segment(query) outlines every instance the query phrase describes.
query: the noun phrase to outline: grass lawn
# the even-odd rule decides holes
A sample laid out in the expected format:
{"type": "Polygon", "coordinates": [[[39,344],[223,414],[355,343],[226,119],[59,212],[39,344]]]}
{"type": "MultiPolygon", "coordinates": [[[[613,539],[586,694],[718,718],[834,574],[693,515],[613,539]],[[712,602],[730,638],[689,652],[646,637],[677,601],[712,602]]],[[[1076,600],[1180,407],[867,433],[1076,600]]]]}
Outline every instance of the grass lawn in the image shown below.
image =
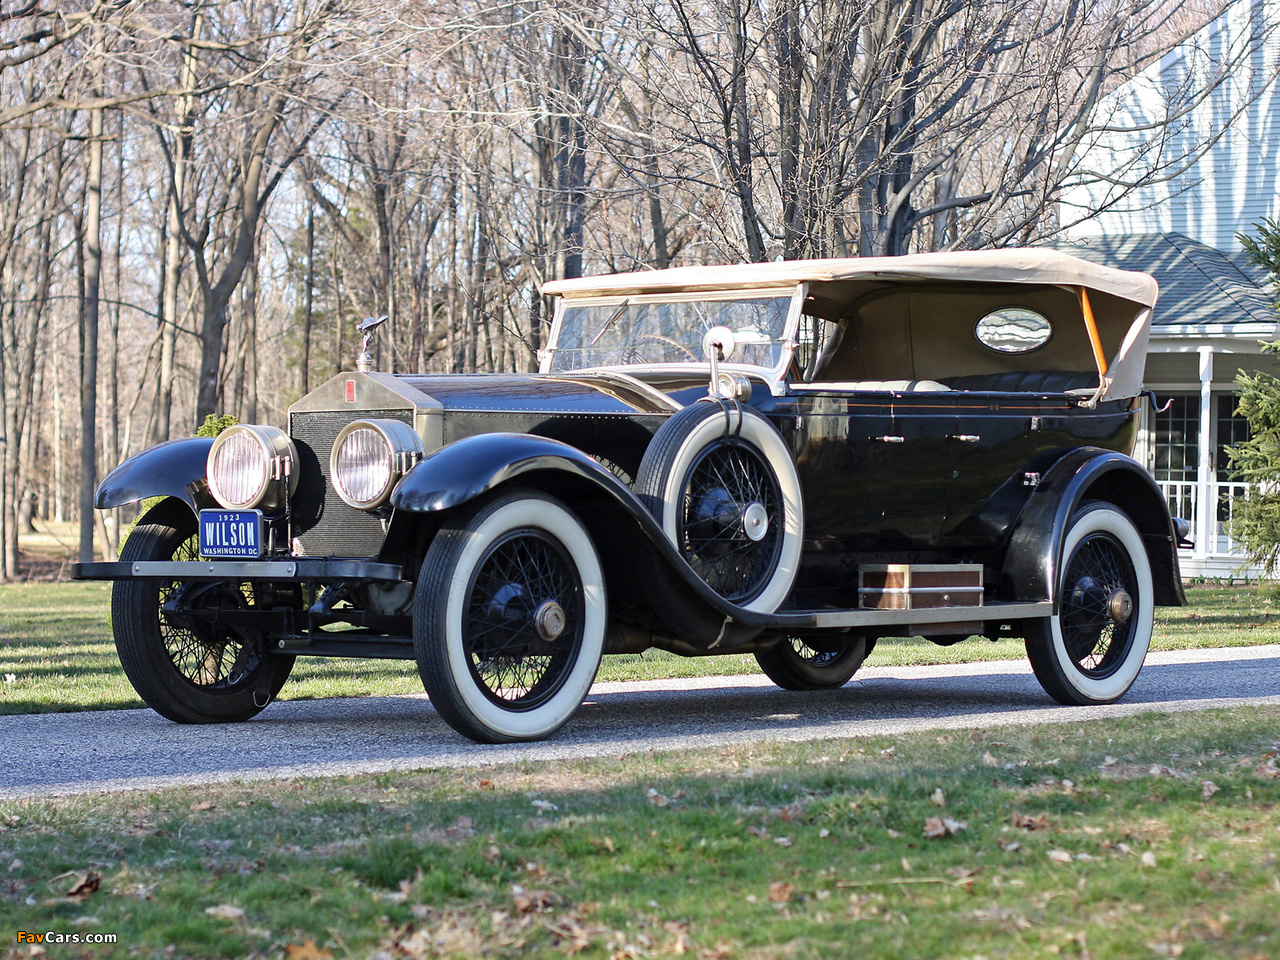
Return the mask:
{"type": "Polygon", "coordinates": [[[0,956],[195,958],[500,957],[893,958],[1272,958],[1280,956],[1280,778],[1280,709],[1245,708],[1190,715],[1155,715],[1090,723],[637,755],[624,758],[186,789],[0,804],[0,956]],[[116,937],[114,945],[63,944],[32,947],[18,938],[47,933],[116,937]]]}
{"type": "MultiPolygon", "coordinates": [[[[0,585],[0,714],[142,707],[119,667],[109,627],[109,584],[49,582],[0,585]]],[[[1191,604],[1184,608],[1158,608],[1152,647],[1159,650],[1280,643],[1280,612],[1270,590],[1253,587],[1198,587],[1187,590],[1191,604]]],[[[281,695],[282,699],[421,693],[421,687],[414,665],[408,661],[364,661],[300,657],[281,695]]],[[[646,654],[606,657],[599,676],[601,680],[649,679],[662,677],[755,673],[759,670],[750,654],[688,659],[652,650],[646,654]]],[[[944,648],[919,638],[881,641],[868,660],[868,665],[899,665],[1024,658],[1021,641],[1005,640],[994,643],[979,639],[944,648]]]]}

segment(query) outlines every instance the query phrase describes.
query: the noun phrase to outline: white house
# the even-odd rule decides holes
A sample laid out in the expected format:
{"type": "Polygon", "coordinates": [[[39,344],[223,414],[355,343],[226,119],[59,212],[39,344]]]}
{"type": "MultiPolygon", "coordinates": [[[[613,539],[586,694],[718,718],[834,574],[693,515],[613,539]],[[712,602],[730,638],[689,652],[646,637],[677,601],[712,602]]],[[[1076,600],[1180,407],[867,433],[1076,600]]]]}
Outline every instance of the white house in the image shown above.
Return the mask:
{"type": "Polygon", "coordinates": [[[1118,196],[1114,187],[1098,183],[1080,187],[1064,202],[1061,221],[1069,225],[1087,210],[1100,213],[1068,227],[1057,248],[1097,261],[1154,274],[1161,287],[1150,344],[1146,382],[1169,407],[1159,414],[1148,410],[1136,453],[1166,491],[1172,512],[1191,520],[1196,547],[1181,556],[1185,576],[1221,576],[1241,572],[1242,559],[1229,536],[1233,500],[1246,490],[1231,478],[1224,447],[1247,436],[1245,422],[1235,415],[1234,379],[1239,369],[1280,372],[1274,356],[1263,354],[1258,342],[1280,339],[1274,295],[1261,271],[1247,263],[1236,235],[1249,232],[1265,217],[1280,219],[1280,84],[1276,81],[1280,50],[1280,0],[1237,0],[1225,13],[1116,94],[1103,112],[1113,120],[1082,158],[1082,168],[1119,174],[1121,179],[1159,169],[1152,183],[1118,196]],[[1219,73],[1226,77],[1213,96],[1189,102],[1190,93],[1219,73]],[[1152,141],[1153,122],[1173,116],[1168,136],[1152,141]]]}

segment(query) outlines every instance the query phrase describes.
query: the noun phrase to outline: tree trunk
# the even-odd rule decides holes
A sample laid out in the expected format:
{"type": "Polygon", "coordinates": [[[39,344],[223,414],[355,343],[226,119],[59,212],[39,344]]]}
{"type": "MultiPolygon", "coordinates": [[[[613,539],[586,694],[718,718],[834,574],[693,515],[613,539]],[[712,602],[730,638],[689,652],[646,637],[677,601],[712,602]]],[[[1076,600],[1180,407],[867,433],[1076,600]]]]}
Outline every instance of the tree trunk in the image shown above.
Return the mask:
{"type": "Polygon", "coordinates": [[[308,196],[307,207],[306,258],[307,262],[304,282],[301,355],[300,360],[300,395],[306,395],[309,391],[309,377],[311,342],[311,334],[313,319],[313,293],[315,282],[314,244],[315,212],[315,202],[308,196]]]}
{"type": "MultiPolygon", "coordinates": [[[[194,96],[185,92],[178,100],[179,128],[175,140],[167,206],[167,239],[165,248],[160,365],[156,404],[157,415],[150,440],[152,444],[170,439],[172,430],[171,415],[175,368],[175,354],[179,321],[179,292],[183,254],[181,238],[183,218],[186,210],[188,173],[194,148],[194,96]]],[[[182,88],[193,91],[197,83],[198,58],[196,48],[189,45],[183,56],[182,88]]],[[[198,38],[202,32],[203,14],[197,12],[192,19],[191,38],[198,38]]]]}
{"type": "Polygon", "coordinates": [[[79,560],[90,563],[93,559],[94,508],[93,504],[96,481],[96,455],[98,354],[97,346],[101,265],[101,201],[103,110],[92,110],[85,217],[85,290],[83,306],[81,392],[81,445],[80,530],[79,560]]]}

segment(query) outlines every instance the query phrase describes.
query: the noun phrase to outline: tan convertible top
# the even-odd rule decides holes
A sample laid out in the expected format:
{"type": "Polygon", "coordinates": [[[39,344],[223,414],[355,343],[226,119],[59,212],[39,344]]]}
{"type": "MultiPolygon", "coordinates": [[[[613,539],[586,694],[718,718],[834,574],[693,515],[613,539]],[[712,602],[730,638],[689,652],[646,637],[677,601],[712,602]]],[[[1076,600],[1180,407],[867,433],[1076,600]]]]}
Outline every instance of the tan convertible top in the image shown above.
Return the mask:
{"type": "Polygon", "coordinates": [[[773,288],[793,283],[844,281],[860,279],[893,280],[936,280],[1057,285],[1084,288],[1107,293],[1149,307],[1154,306],[1158,291],[1156,281],[1146,274],[1117,270],[1051,250],[1038,248],[1014,248],[984,251],[966,251],[887,257],[787,261],[716,266],[696,266],[551,281],[542,286],[542,293],[567,298],[773,288]]]}
{"type": "Polygon", "coordinates": [[[808,283],[804,312],[841,325],[832,346],[838,346],[846,326],[863,326],[866,332],[844,352],[863,365],[845,363],[837,350],[828,375],[849,367],[848,379],[935,379],[1043,367],[1062,371],[1097,372],[1096,386],[1090,389],[1094,401],[1137,396],[1142,388],[1152,309],[1159,293],[1156,281],[1147,274],[1114,269],[1045,248],[1011,248],[997,250],[930,253],[896,257],[828,259],[675,268],[547,282],[541,292],[561,297],[565,303],[592,298],[616,298],[652,295],[684,298],[758,290],[780,291],[808,283]],[[1024,356],[999,356],[979,346],[972,335],[973,325],[984,312],[1010,302],[1010,287],[1019,291],[1013,301],[1071,323],[1059,324],[1051,346],[1024,356]],[[897,289],[903,292],[893,300],[884,296],[897,289]]]}

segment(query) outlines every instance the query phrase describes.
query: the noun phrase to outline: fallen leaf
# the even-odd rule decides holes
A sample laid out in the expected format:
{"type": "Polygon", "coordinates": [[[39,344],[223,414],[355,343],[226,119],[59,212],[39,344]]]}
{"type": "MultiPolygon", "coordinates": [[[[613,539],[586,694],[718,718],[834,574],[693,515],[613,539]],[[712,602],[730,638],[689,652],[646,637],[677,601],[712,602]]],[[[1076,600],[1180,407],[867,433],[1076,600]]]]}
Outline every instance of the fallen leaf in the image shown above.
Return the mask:
{"type": "Polygon", "coordinates": [[[1015,852],[1020,849],[1020,842],[1001,840],[999,843],[1000,849],[1005,852],[1010,853],[1015,852]]]}
{"type": "Polygon", "coordinates": [[[650,803],[657,807],[662,808],[669,807],[670,801],[668,797],[660,794],[655,788],[649,788],[647,792],[647,797],[650,803]]]}
{"type": "Polygon", "coordinates": [[[788,848],[793,847],[793,844],[790,837],[781,837],[775,838],[774,843],[781,847],[788,848]]]}
{"type": "Polygon", "coordinates": [[[959,821],[949,817],[943,817],[943,824],[948,834],[956,834],[967,829],[967,822],[959,821]]]}
{"type": "Polygon", "coordinates": [[[1280,778],[1280,767],[1277,766],[1277,761],[1275,757],[1271,757],[1264,762],[1255,767],[1255,774],[1264,779],[1275,779],[1280,778]]]}
{"type": "Polygon", "coordinates": [[[286,944],[285,949],[286,960],[333,960],[333,954],[326,948],[318,948],[313,939],[308,939],[301,944],[286,944]]]}
{"type": "Polygon", "coordinates": [[[984,764],[989,767],[995,767],[999,765],[999,760],[989,752],[985,752],[983,755],[982,760],[984,764]]]}
{"type": "Polygon", "coordinates": [[[818,835],[820,839],[825,839],[830,836],[830,830],[824,827],[819,830],[818,835]]]}
{"type": "Polygon", "coordinates": [[[944,826],[941,818],[937,817],[930,817],[926,819],[923,830],[923,836],[927,839],[939,839],[944,837],[948,834],[945,826],[944,826]]]}
{"type": "Polygon", "coordinates": [[[1016,813],[1012,816],[1011,821],[1014,826],[1027,831],[1033,831],[1047,828],[1050,825],[1046,815],[1042,813],[1033,817],[1020,813],[1016,813]]]}
{"type": "Polygon", "coordinates": [[[769,885],[768,894],[768,901],[775,903],[786,903],[791,901],[795,889],[794,884],[778,882],[774,882],[769,885]]]}
{"type": "Polygon", "coordinates": [[[513,903],[518,913],[529,913],[544,910],[553,904],[553,895],[547,891],[535,890],[527,890],[514,884],[511,888],[513,903]]]}
{"type": "Polygon", "coordinates": [[[1058,849],[1048,851],[1048,857],[1051,861],[1056,863],[1067,864],[1073,862],[1073,857],[1069,852],[1058,849]]]}
{"type": "Polygon", "coordinates": [[[99,874],[93,871],[84,871],[86,872],[71,874],[76,879],[65,895],[68,900],[81,901],[86,900],[99,889],[101,878],[99,874]]]}
{"type": "Polygon", "coordinates": [[[1157,860],[1155,855],[1152,851],[1148,850],[1141,855],[1141,862],[1144,867],[1153,868],[1157,866],[1157,860]]]}
{"type": "Polygon", "coordinates": [[[214,808],[214,804],[209,801],[199,801],[191,804],[189,808],[193,811],[206,811],[214,808]]]}
{"type": "Polygon", "coordinates": [[[486,778],[484,778],[479,781],[479,788],[482,790],[493,790],[494,786],[493,782],[486,778]]]}
{"type": "Polygon", "coordinates": [[[1225,932],[1227,924],[1231,921],[1231,917],[1224,912],[1220,912],[1216,920],[1206,918],[1203,922],[1211,939],[1221,939],[1225,932]]]}
{"type": "Polygon", "coordinates": [[[241,919],[246,915],[243,909],[233,905],[225,904],[206,908],[204,912],[208,915],[219,919],[232,920],[237,920],[241,919]]]}
{"type": "Polygon", "coordinates": [[[559,809],[555,803],[545,800],[537,799],[532,801],[532,805],[539,810],[544,812],[551,811],[555,811],[559,809]]]}
{"type": "Polygon", "coordinates": [[[1117,765],[1119,760],[1115,757],[1109,755],[1105,757],[1103,763],[1099,766],[1104,769],[1110,767],[1117,765]]]}
{"type": "Polygon", "coordinates": [[[1202,799],[1208,800],[1221,789],[1213,781],[1205,780],[1200,782],[1202,788],[1201,793],[1202,799]]]}
{"type": "Polygon", "coordinates": [[[945,806],[946,801],[944,791],[940,787],[935,789],[930,798],[931,802],[940,807],[945,806]]]}

